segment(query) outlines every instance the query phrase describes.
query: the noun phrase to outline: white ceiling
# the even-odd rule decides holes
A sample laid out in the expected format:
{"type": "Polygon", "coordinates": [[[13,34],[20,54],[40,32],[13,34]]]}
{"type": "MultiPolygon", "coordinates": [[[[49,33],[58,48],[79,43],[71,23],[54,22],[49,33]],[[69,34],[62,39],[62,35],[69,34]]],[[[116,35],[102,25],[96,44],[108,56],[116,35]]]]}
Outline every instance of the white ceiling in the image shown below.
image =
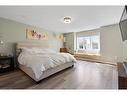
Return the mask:
{"type": "Polygon", "coordinates": [[[13,20],[27,24],[37,26],[47,30],[52,31],[64,33],[71,32],[76,32],[86,30],[88,30],[101,27],[102,26],[118,23],[120,19],[124,6],[0,6],[0,17],[1,17],[13,20]],[[72,18],[72,23],[70,24],[64,24],[62,21],[65,16],[73,17],[72,18]]]}

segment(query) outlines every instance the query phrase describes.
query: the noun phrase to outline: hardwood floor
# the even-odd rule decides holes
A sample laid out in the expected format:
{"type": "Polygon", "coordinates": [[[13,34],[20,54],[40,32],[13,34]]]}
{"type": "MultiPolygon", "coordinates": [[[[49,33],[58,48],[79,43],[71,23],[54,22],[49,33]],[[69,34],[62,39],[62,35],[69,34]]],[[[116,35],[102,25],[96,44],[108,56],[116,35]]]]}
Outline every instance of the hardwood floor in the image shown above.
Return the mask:
{"type": "Polygon", "coordinates": [[[5,73],[0,75],[0,89],[117,89],[118,87],[118,77],[117,68],[118,67],[107,64],[102,64],[93,62],[79,61],[75,64],[75,66],[71,68],[69,68],[58,73],[47,78],[43,80],[39,83],[38,84],[34,81],[28,76],[23,72],[19,70],[16,70],[11,72],[5,73]]]}

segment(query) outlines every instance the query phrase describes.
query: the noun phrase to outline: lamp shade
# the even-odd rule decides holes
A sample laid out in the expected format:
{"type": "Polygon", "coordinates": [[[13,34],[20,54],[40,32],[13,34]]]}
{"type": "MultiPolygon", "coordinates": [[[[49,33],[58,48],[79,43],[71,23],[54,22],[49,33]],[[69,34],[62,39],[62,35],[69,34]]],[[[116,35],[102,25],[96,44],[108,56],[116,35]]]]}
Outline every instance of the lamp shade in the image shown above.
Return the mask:
{"type": "Polygon", "coordinates": [[[66,37],[64,37],[63,41],[66,42],[66,37]]]}
{"type": "Polygon", "coordinates": [[[0,45],[3,45],[4,43],[1,39],[0,41],[0,45]]]}

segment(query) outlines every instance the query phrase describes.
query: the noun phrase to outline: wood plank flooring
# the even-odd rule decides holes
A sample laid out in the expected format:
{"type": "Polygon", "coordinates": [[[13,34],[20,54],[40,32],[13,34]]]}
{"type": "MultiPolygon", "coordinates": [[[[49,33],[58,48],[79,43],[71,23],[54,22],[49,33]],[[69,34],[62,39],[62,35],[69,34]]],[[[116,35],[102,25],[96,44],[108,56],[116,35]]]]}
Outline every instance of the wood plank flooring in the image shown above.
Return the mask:
{"type": "Polygon", "coordinates": [[[28,76],[23,72],[19,70],[16,70],[14,71],[1,74],[0,75],[0,89],[117,89],[118,87],[118,77],[117,68],[118,67],[107,64],[103,64],[92,62],[82,61],[78,61],[73,68],[69,68],[58,73],[47,78],[43,80],[39,83],[38,84],[34,81],[28,76]]]}

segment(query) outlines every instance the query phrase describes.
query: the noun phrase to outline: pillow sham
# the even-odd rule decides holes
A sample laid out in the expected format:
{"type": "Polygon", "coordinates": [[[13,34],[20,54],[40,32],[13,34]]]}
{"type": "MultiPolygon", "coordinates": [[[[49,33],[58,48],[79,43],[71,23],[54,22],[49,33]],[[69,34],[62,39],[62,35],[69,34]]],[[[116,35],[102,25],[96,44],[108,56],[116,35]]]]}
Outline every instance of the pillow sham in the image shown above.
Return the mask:
{"type": "Polygon", "coordinates": [[[33,53],[56,53],[56,52],[50,49],[46,49],[38,48],[21,48],[22,52],[33,53]]]}
{"type": "Polygon", "coordinates": [[[30,53],[34,53],[33,49],[31,48],[21,48],[21,51],[24,52],[30,53]]]}
{"type": "Polygon", "coordinates": [[[37,53],[56,53],[56,52],[50,49],[46,49],[38,48],[33,48],[34,52],[37,53]]]}

